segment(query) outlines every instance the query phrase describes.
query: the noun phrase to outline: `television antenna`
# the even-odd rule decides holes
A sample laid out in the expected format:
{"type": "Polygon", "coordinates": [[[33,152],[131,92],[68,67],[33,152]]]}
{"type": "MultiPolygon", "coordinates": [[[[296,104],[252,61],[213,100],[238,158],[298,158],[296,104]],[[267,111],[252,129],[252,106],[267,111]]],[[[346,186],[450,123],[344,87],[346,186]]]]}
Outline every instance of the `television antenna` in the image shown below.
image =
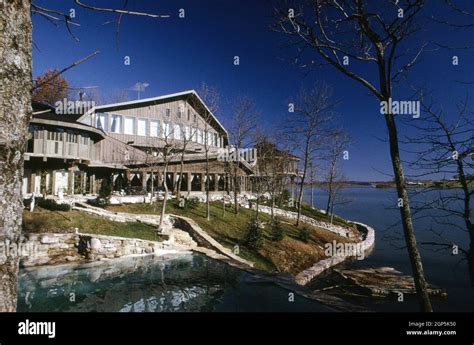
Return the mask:
{"type": "Polygon", "coordinates": [[[69,87],[66,89],[73,90],[78,90],[79,101],[83,101],[83,99],[86,94],[85,90],[96,89],[99,87],[97,86],[85,86],[83,87],[69,87]]]}
{"type": "Polygon", "coordinates": [[[145,91],[145,90],[149,85],[149,83],[143,82],[136,82],[130,89],[130,91],[136,91],[137,93],[137,99],[140,99],[140,93],[145,91]]]}

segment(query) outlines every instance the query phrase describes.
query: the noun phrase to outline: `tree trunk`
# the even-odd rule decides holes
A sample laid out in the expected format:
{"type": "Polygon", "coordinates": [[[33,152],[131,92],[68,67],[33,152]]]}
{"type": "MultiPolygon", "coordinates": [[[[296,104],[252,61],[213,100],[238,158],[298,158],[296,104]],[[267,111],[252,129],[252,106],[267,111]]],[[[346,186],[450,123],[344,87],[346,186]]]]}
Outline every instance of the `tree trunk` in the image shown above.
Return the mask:
{"type": "MultiPolygon", "coordinates": [[[[23,157],[27,138],[28,124],[32,113],[31,104],[32,77],[31,70],[31,52],[32,48],[30,6],[30,1],[24,0],[10,1],[0,0],[0,87],[1,93],[0,102],[0,234],[0,246],[18,246],[20,239],[23,206],[22,199],[23,157]]],[[[0,258],[0,312],[11,312],[16,311],[17,295],[17,280],[19,259],[17,250],[6,251],[7,255],[0,258]]]]}
{"type": "Polygon", "coordinates": [[[303,173],[303,177],[302,175],[299,191],[298,202],[298,206],[297,217],[296,226],[299,226],[301,213],[303,196],[303,192],[304,184],[306,173],[306,168],[305,166],[303,173]]]}
{"type": "Polygon", "coordinates": [[[427,289],[427,285],[419,252],[413,227],[408,194],[406,187],[403,169],[400,159],[398,143],[398,138],[396,125],[392,113],[385,116],[389,136],[390,152],[397,190],[397,194],[403,203],[400,210],[405,238],[413,273],[416,290],[419,297],[421,310],[425,312],[432,312],[432,308],[427,289]]]}
{"type": "Polygon", "coordinates": [[[153,201],[154,189],[154,176],[153,169],[150,174],[151,180],[151,190],[150,203],[151,205],[153,201]]]}
{"type": "Polygon", "coordinates": [[[328,197],[326,209],[326,215],[329,215],[330,210],[330,206],[332,202],[332,193],[331,186],[329,183],[328,190],[328,197]]]}
{"type": "MultiPolygon", "coordinates": [[[[469,273],[470,277],[471,287],[474,287],[474,229],[471,228],[471,230],[469,234],[470,238],[470,246],[468,252],[468,265],[469,273]]],[[[472,223],[471,226],[472,228],[472,223]]]]}
{"type": "Polygon", "coordinates": [[[271,199],[272,199],[271,214],[271,219],[273,223],[274,220],[274,215],[275,201],[274,194],[272,194],[271,199]]]}
{"type": "Polygon", "coordinates": [[[223,219],[225,216],[225,193],[224,193],[223,197],[222,201],[223,199],[223,219]]]}
{"type": "Polygon", "coordinates": [[[183,174],[184,166],[184,150],[181,156],[180,165],[180,170],[179,177],[177,185],[177,189],[176,194],[177,192],[177,198],[179,199],[181,195],[181,187],[183,174]]]}
{"type": "Polygon", "coordinates": [[[259,200],[261,188],[260,181],[259,183],[258,177],[255,178],[256,192],[256,219],[258,224],[259,214],[259,200]]]}
{"type": "Polygon", "coordinates": [[[234,208],[235,214],[238,214],[239,210],[238,203],[237,190],[237,182],[238,178],[237,177],[238,167],[237,163],[235,163],[233,180],[234,202],[234,208]]]}
{"type": "MultiPolygon", "coordinates": [[[[461,158],[458,158],[457,163],[456,161],[459,181],[462,187],[463,193],[464,194],[463,201],[463,219],[467,230],[469,235],[470,242],[467,256],[468,264],[471,286],[474,287],[474,225],[471,220],[471,205],[470,201],[471,196],[471,192],[468,181],[464,170],[464,166],[461,158]]],[[[452,145],[452,151],[455,151],[456,148],[452,145]]]]}
{"type": "Polygon", "coordinates": [[[210,185],[209,166],[209,162],[208,153],[206,149],[206,213],[207,213],[206,217],[209,222],[210,220],[210,202],[209,193],[210,185]]]}
{"type": "Polygon", "coordinates": [[[167,176],[167,164],[165,164],[163,176],[164,189],[165,191],[162,208],[161,211],[160,220],[158,230],[161,232],[163,229],[163,224],[165,213],[168,196],[167,176]]]}

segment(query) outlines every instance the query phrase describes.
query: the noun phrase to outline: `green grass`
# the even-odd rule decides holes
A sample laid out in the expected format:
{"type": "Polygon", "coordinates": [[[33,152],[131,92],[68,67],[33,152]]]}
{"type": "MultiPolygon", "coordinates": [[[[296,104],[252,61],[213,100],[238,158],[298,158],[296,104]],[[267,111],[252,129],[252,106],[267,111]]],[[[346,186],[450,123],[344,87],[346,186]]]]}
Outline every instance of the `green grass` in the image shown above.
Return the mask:
{"type": "Polygon", "coordinates": [[[55,232],[59,233],[74,232],[76,228],[81,232],[95,234],[132,238],[137,238],[146,240],[159,241],[164,239],[156,236],[154,227],[142,223],[134,222],[116,222],[108,220],[98,216],[88,214],[84,212],[74,211],[65,212],[61,211],[52,211],[36,207],[34,212],[23,211],[23,233],[38,233],[55,232]]]}
{"type": "MultiPolygon", "coordinates": [[[[286,236],[282,241],[274,241],[271,234],[270,215],[260,213],[259,219],[267,223],[264,230],[264,247],[257,250],[249,248],[243,243],[248,222],[255,216],[255,211],[241,208],[238,214],[234,214],[234,209],[227,204],[224,216],[222,202],[211,202],[211,221],[206,220],[206,203],[201,203],[193,209],[182,209],[175,206],[174,200],[167,204],[167,212],[191,218],[195,221],[215,239],[224,246],[231,249],[237,244],[240,250],[240,256],[255,263],[256,267],[268,271],[282,271],[292,273],[297,273],[324,258],[324,244],[335,239],[343,242],[348,240],[332,233],[316,227],[305,225],[309,230],[310,234],[307,244],[300,240],[300,228],[296,227],[291,220],[281,219],[286,236]]],[[[162,203],[158,203],[156,210],[154,205],[146,204],[133,204],[117,206],[108,206],[107,209],[111,211],[141,214],[158,214],[162,203]]]]}
{"type": "MultiPolygon", "coordinates": [[[[257,268],[267,271],[277,271],[295,274],[311,266],[316,262],[324,258],[324,245],[330,241],[346,242],[350,240],[314,226],[304,225],[296,227],[293,221],[286,219],[279,219],[286,236],[280,241],[274,241],[270,225],[270,215],[260,213],[259,218],[265,224],[264,235],[264,246],[258,250],[247,247],[244,241],[249,221],[255,216],[255,211],[243,208],[236,215],[232,206],[227,205],[225,215],[222,202],[211,202],[211,221],[206,220],[206,203],[200,203],[194,208],[182,209],[176,206],[176,200],[171,200],[167,206],[167,212],[191,218],[195,221],[216,240],[227,248],[232,249],[235,245],[239,245],[240,256],[255,263],[257,268]],[[309,237],[307,243],[301,240],[300,233],[303,226],[309,229],[309,237]]],[[[80,232],[152,240],[161,240],[156,236],[154,227],[139,222],[128,222],[124,223],[111,221],[101,217],[73,210],[68,212],[46,210],[37,206],[34,212],[24,211],[23,233],[74,232],[77,228],[80,232]]],[[[156,205],[144,204],[134,204],[106,207],[110,211],[140,214],[159,214],[161,203],[156,205]]],[[[327,217],[307,206],[303,206],[303,214],[314,217],[319,220],[327,221],[327,217]]],[[[344,225],[342,220],[337,220],[344,225]]]]}

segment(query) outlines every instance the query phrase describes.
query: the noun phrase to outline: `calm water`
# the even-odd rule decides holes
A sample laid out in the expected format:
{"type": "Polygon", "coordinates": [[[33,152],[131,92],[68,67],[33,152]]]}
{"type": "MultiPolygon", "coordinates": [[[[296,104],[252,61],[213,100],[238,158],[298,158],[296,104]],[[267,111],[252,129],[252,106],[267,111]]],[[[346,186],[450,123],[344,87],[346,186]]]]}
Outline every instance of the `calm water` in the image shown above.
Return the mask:
{"type": "MultiPolygon", "coordinates": [[[[80,266],[69,265],[26,269],[21,270],[19,287],[18,311],[25,311],[194,311],[330,311],[330,309],[312,301],[296,296],[293,303],[288,302],[288,291],[272,284],[251,283],[248,274],[222,263],[197,254],[178,256],[124,258],[106,263],[97,263],[80,266]]],[[[377,231],[375,248],[365,260],[345,264],[351,267],[372,267],[389,266],[409,275],[411,271],[400,225],[392,226],[399,221],[399,210],[393,207],[396,201],[396,190],[367,187],[348,187],[343,192],[343,197],[353,202],[337,207],[336,212],[343,217],[371,225],[377,231]]],[[[466,261],[462,261],[462,254],[455,256],[448,250],[434,251],[431,247],[421,246],[421,253],[427,280],[431,283],[448,291],[448,301],[432,301],[436,311],[474,311],[474,290],[470,285],[466,261]]],[[[467,245],[467,234],[447,226],[440,228],[429,216],[415,221],[415,228],[418,242],[441,240],[430,229],[441,232],[443,236],[461,247],[467,245]]],[[[379,311],[418,311],[418,306],[415,300],[407,300],[403,302],[370,300],[365,304],[371,309],[379,311]]],[[[324,208],[326,200],[324,190],[315,190],[316,207],[324,208]]],[[[305,194],[309,199],[309,189],[305,194]]],[[[429,215],[436,211],[430,210],[429,215]]]]}
{"type": "MultiPolygon", "coordinates": [[[[336,208],[336,213],[345,218],[362,222],[372,226],[376,233],[375,247],[371,254],[362,261],[356,261],[348,265],[354,267],[370,267],[389,266],[407,274],[411,274],[411,269],[401,227],[399,210],[395,207],[397,198],[395,189],[377,189],[372,187],[356,186],[344,189],[341,196],[348,201],[353,200],[349,203],[341,205],[336,208]]],[[[433,301],[435,311],[474,311],[474,288],[470,284],[467,263],[463,258],[462,254],[452,256],[452,251],[424,245],[419,247],[421,254],[425,272],[428,282],[447,290],[448,296],[448,301],[433,301]]],[[[430,215],[436,214],[436,210],[430,210],[416,216],[420,218],[414,221],[415,230],[418,243],[425,242],[441,242],[445,239],[451,241],[461,247],[468,248],[468,234],[458,229],[454,226],[441,226],[434,221],[430,215]],[[441,238],[432,231],[441,234],[441,238]]],[[[418,310],[416,302],[406,301],[402,303],[385,303],[371,305],[373,309],[386,311],[397,310],[403,311],[418,310]]],[[[327,195],[323,190],[315,189],[315,207],[326,209],[327,195]]],[[[463,226],[462,221],[453,218],[448,221],[463,226]]],[[[305,190],[308,203],[309,201],[310,189],[305,190]]],[[[454,193],[454,190],[445,190],[441,193],[454,193]]],[[[421,200],[420,195],[413,200],[421,200]]]]}
{"type": "Polygon", "coordinates": [[[212,260],[199,254],[178,255],[158,257],[150,256],[119,259],[104,263],[79,266],[67,265],[28,269],[21,270],[19,285],[18,311],[114,312],[119,311],[125,312],[238,311],[294,311],[315,312],[332,310],[317,303],[296,295],[294,302],[289,302],[289,296],[287,291],[275,285],[250,282],[248,274],[220,262],[212,260]]]}

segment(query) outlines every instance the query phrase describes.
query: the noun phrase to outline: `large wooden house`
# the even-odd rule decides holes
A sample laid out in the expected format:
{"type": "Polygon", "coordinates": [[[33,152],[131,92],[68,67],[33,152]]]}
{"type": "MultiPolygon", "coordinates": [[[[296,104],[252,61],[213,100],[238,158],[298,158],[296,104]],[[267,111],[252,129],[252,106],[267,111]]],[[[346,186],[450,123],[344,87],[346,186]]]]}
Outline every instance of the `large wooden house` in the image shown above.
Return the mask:
{"type": "MultiPolygon", "coordinates": [[[[140,194],[160,189],[165,180],[169,190],[174,191],[179,187],[182,192],[204,192],[208,178],[211,192],[233,190],[232,181],[229,177],[227,163],[219,158],[228,145],[228,133],[221,123],[194,90],[151,98],[97,106],[81,114],[58,115],[53,108],[35,104],[33,118],[30,124],[29,137],[25,155],[25,168],[23,193],[47,194],[96,194],[103,179],[109,179],[113,186],[114,190],[140,194]],[[208,175],[205,162],[209,162],[208,175]],[[166,176],[162,173],[166,167],[166,176]]],[[[238,184],[241,191],[251,190],[250,176],[254,174],[253,166],[244,160],[240,160],[238,172],[238,184]]]]}

